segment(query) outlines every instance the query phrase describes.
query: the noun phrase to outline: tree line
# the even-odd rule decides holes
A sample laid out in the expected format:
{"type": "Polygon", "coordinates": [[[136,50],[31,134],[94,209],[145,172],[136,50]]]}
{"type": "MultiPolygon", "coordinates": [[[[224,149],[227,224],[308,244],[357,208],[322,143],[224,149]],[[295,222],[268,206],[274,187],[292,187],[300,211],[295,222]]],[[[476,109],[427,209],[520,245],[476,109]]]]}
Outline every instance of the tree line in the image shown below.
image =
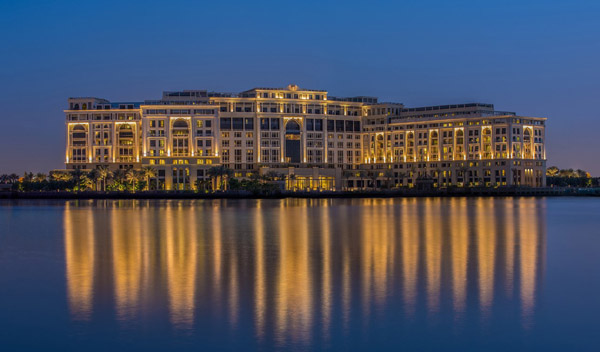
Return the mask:
{"type": "Polygon", "coordinates": [[[560,169],[554,165],[546,169],[546,182],[547,186],[568,187],[600,187],[600,177],[591,177],[590,173],[584,170],[578,169],[560,169]]]}
{"type": "MultiPolygon", "coordinates": [[[[158,178],[157,170],[149,165],[138,169],[129,168],[112,171],[105,165],[91,170],[82,170],[78,169],[65,171],[53,171],[48,174],[27,172],[20,176],[14,173],[0,175],[0,184],[12,184],[12,190],[25,192],[40,191],[99,191],[103,192],[126,191],[132,192],[164,190],[164,181],[158,178]]],[[[286,176],[272,171],[264,174],[255,173],[248,179],[239,180],[233,177],[234,173],[231,169],[221,166],[213,166],[206,171],[208,178],[194,181],[188,185],[193,185],[194,190],[200,192],[208,192],[232,190],[245,190],[255,193],[271,193],[279,191],[281,187],[276,181],[284,181],[286,176]]]]}
{"type": "Polygon", "coordinates": [[[0,183],[7,183],[13,185],[13,190],[22,191],[58,191],[62,190],[75,191],[125,191],[148,190],[150,187],[150,179],[156,177],[156,170],[151,167],[144,167],[140,169],[120,169],[113,172],[106,165],[89,171],[77,169],[66,171],[53,171],[48,174],[42,173],[25,172],[22,177],[13,173],[9,175],[5,174],[0,176],[0,183]]]}

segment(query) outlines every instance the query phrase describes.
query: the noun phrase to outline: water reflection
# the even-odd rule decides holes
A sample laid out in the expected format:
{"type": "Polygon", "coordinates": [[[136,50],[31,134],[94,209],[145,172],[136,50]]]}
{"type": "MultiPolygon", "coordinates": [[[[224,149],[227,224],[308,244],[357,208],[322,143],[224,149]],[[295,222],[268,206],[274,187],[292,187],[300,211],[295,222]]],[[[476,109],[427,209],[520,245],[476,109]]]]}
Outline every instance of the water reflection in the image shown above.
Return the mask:
{"type": "Polygon", "coordinates": [[[93,285],[95,265],[95,249],[93,223],[94,219],[93,213],[90,208],[84,211],[73,212],[64,225],[67,287],[68,300],[71,313],[74,319],[81,320],[87,320],[91,317],[93,294],[93,285]]]}
{"type": "Polygon", "coordinates": [[[164,233],[166,240],[165,248],[166,252],[167,281],[168,285],[169,308],[171,320],[174,325],[178,327],[190,327],[193,323],[196,287],[195,283],[196,277],[198,250],[196,228],[194,218],[185,214],[177,208],[167,207],[165,210],[164,233]]]}
{"type": "Polygon", "coordinates": [[[280,346],[299,345],[329,340],[332,333],[349,332],[355,324],[366,330],[371,322],[383,316],[393,316],[396,322],[420,318],[434,322],[450,314],[456,323],[473,316],[488,322],[500,308],[516,308],[522,328],[531,328],[543,269],[545,245],[545,202],[537,199],[457,199],[278,200],[218,201],[68,201],[64,213],[64,229],[68,304],[73,320],[93,320],[101,302],[114,302],[115,320],[128,323],[167,313],[172,329],[190,331],[208,324],[232,330],[250,330],[259,341],[269,340],[280,346]]]}

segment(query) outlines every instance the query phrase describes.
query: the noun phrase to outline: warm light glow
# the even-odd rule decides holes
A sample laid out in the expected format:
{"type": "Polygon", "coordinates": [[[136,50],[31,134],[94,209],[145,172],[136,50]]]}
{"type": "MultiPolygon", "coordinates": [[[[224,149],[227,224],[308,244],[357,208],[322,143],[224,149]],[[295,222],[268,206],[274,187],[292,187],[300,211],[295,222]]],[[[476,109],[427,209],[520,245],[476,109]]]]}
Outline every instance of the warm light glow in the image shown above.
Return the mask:
{"type": "Polygon", "coordinates": [[[193,329],[199,307],[219,323],[226,322],[234,331],[244,318],[252,317],[258,340],[274,336],[284,343],[302,344],[334,333],[332,326],[339,320],[345,329],[357,315],[365,321],[377,318],[390,303],[405,306],[406,317],[413,317],[421,303],[431,322],[438,321],[448,301],[458,324],[464,319],[471,301],[478,305],[484,319],[488,319],[516,293],[520,302],[521,320],[525,328],[531,327],[544,261],[544,209],[537,200],[525,199],[516,202],[494,199],[441,198],[433,199],[356,199],[340,207],[328,200],[293,199],[258,201],[243,211],[249,222],[242,243],[237,233],[236,212],[226,212],[219,201],[165,201],[159,209],[138,201],[101,202],[96,211],[69,201],[63,214],[66,287],[69,310],[73,320],[90,320],[97,311],[115,315],[123,325],[142,318],[162,307],[167,313],[169,322],[175,329],[193,329]],[[358,205],[361,212],[351,209],[358,205]]]}
{"type": "Polygon", "coordinates": [[[90,320],[93,308],[92,304],[94,287],[95,259],[94,218],[91,207],[86,211],[73,210],[68,202],[65,206],[64,218],[64,241],[67,284],[67,291],[70,311],[73,317],[77,320],[90,320]]]}
{"type": "MultiPolygon", "coordinates": [[[[479,212],[476,218],[477,242],[478,266],[479,294],[480,308],[485,318],[489,316],[494,295],[494,279],[496,244],[495,226],[485,216],[484,212],[479,212]]],[[[476,205],[478,209],[493,209],[494,198],[478,198],[476,205]]]]}
{"type": "Polygon", "coordinates": [[[168,286],[170,317],[171,321],[175,327],[182,328],[188,328],[192,326],[194,317],[196,286],[197,253],[198,249],[196,223],[194,217],[188,216],[187,212],[181,211],[177,211],[172,207],[166,207],[162,221],[165,222],[167,280],[168,286]]]}

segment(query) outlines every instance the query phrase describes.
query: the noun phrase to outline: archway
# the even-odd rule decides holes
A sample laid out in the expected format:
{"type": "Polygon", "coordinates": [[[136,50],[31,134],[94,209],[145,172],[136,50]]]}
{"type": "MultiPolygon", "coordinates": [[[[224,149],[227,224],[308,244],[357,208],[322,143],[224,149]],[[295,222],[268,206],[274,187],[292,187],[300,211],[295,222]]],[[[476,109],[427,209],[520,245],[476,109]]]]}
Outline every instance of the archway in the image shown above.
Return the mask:
{"type": "Polygon", "coordinates": [[[298,122],[294,120],[287,121],[285,128],[285,158],[286,162],[295,163],[301,163],[301,141],[300,137],[301,135],[300,126],[298,122]]]}

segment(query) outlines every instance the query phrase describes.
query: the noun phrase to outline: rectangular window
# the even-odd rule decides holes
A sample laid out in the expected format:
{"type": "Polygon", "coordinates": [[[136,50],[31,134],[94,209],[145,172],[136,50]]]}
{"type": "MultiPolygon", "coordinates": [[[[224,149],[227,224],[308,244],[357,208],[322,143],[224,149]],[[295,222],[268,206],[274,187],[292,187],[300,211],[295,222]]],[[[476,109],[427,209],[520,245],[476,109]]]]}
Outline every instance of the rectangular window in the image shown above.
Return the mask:
{"type": "Polygon", "coordinates": [[[321,119],[315,119],[315,131],[321,131],[323,130],[323,126],[322,121],[321,119]]]}
{"type": "Polygon", "coordinates": [[[345,131],[348,132],[352,132],[353,130],[353,121],[351,121],[347,120],[346,122],[345,120],[345,131]]]}
{"type": "Polygon", "coordinates": [[[314,120],[312,119],[307,119],[306,122],[306,130],[309,131],[313,131],[314,129],[314,120]]]}
{"type": "Polygon", "coordinates": [[[245,121],[245,130],[254,130],[254,119],[252,118],[246,118],[245,121]]]}
{"type": "Polygon", "coordinates": [[[231,128],[231,118],[221,118],[220,121],[220,129],[223,130],[230,130],[231,128]]]}
{"type": "Polygon", "coordinates": [[[243,118],[233,118],[233,129],[236,130],[243,130],[243,118]]]}
{"type": "Polygon", "coordinates": [[[271,129],[272,130],[279,130],[280,123],[280,119],[278,118],[272,118],[270,123],[271,129]]]}
{"type": "Polygon", "coordinates": [[[267,118],[262,118],[260,124],[261,130],[269,130],[269,119],[267,118]]]}
{"type": "Polygon", "coordinates": [[[327,131],[329,132],[333,132],[335,129],[335,121],[333,120],[327,120],[327,131]]]}

